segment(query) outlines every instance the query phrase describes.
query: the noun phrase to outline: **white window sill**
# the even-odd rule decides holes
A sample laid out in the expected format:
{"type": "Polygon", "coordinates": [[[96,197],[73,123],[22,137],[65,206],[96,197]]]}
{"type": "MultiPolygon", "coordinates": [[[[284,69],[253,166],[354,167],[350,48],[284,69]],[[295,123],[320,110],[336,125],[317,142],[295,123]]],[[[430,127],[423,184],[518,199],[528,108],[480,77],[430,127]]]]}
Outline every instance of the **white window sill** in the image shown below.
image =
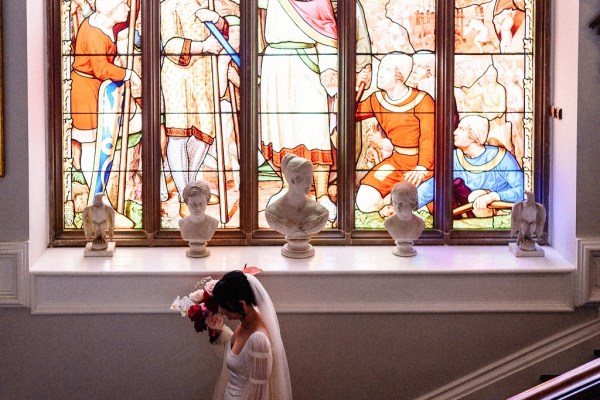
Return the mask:
{"type": "Polygon", "coordinates": [[[33,314],[128,313],[157,313],[170,312],[169,307],[176,295],[187,295],[201,277],[211,275],[216,278],[229,270],[242,268],[246,265],[261,267],[264,271],[259,277],[269,291],[279,312],[291,313],[338,312],[543,312],[572,311],[575,306],[576,267],[568,262],[550,247],[544,247],[545,257],[514,257],[506,246],[417,246],[418,256],[407,258],[393,256],[391,247],[383,246],[317,246],[315,257],[299,260],[282,257],[279,246],[256,246],[252,247],[209,247],[211,254],[208,258],[196,259],[185,257],[185,247],[153,248],[117,247],[113,258],[84,257],[84,248],[49,248],[30,268],[30,306],[33,314]]]}

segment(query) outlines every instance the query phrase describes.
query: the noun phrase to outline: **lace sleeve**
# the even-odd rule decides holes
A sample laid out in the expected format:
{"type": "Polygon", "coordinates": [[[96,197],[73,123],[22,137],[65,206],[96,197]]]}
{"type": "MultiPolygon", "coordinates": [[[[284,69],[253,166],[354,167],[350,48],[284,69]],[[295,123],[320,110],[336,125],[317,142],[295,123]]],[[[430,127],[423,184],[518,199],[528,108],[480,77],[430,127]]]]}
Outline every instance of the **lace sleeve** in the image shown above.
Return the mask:
{"type": "Polygon", "coordinates": [[[254,332],[248,339],[246,351],[246,359],[249,378],[243,393],[242,400],[269,400],[269,379],[271,375],[273,360],[271,349],[271,344],[269,339],[263,332],[254,332]]]}

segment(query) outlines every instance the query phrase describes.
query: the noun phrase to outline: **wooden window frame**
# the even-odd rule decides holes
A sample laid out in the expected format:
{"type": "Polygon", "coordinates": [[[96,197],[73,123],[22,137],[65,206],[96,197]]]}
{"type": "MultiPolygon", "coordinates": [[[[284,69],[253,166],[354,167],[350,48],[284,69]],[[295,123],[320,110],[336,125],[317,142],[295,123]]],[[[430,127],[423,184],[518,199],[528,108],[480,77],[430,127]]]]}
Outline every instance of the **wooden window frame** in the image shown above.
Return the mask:
{"type": "MultiPolygon", "coordinates": [[[[451,204],[452,160],[453,87],[454,75],[454,4],[438,0],[436,14],[436,43],[435,48],[437,68],[436,135],[436,157],[435,176],[439,177],[435,194],[434,227],[423,232],[416,244],[507,244],[510,240],[510,230],[453,230],[451,210],[446,204],[451,204]]],[[[187,246],[177,230],[161,230],[159,193],[161,164],[160,153],[160,31],[156,22],[160,17],[160,0],[145,0],[142,4],[142,39],[143,103],[142,168],[144,177],[143,208],[143,228],[136,230],[120,230],[114,234],[120,246],[187,246]]],[[[63,228],[62,157],[62,82],[60,78],[62,50],[61,36],[60,1],[46,0],[48,67],[48,95],[50,215],[50,246],[82,246],[86,241],[82,230],[67,230],[63,228]]],[[[267,245],[284,243],[282,235],[274,231],[258,228],[258,185],[255,174],[258,169],[256,153],[253,149],[258,149],[258,101],[248,101],[240,113],[240,149],[252,149],[240,155],[240,199],[244,199],[244,207],[240,207],[240,229],[219,229],[210,241],[210,245],[267,245]]],[[[549,178],[549,119],[547,112],[550,94],[551,0],[535,0],[534,95],[534,189],[536,200],[548,209],[549,178]]],[[[393,241],[385,230],[354,230],[354,163],[338,164],[338,225],[336,229],[325,230],[312,237],[311,243],[318,245],[392,245],[393,241]]],[[[241,37],[247,39],[240,52],[242,61],[240,90],[244,98],[257,99],[258,45],[254,39],[257,28],[256,0],[249,0],[241,10],[241,37]]],[[[338,3],[338,21],[349,21],[339,32],[339,66],[346,66],[339,69],[339,93],[355,93],[355,1],[338,3]]],[[[355,114],[345,110],[354,110],[356,106],[354,96],[339,96],[339,137],[338,160],[354,160],[355,136],[355,114]]],[[[547,223],[540,244],[547,244],[547,223]]]]}

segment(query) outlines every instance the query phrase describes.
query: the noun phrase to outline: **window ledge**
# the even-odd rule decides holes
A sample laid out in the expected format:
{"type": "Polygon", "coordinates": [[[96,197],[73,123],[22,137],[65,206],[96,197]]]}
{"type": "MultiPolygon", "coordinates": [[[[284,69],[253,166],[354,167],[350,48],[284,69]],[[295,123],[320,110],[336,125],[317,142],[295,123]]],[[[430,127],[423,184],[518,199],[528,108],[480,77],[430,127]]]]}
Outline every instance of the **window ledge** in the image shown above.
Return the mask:
{"type": "Polygon", "coordinates": [[[279,246],[257,246],[253,247],[210,247],[211,254],[208,258],[194,259],[185,257],[185,247],[155,248],[117,247],[113,258],[84,257],[84,248],[50,248],[30,267],[31,307],[32,314],[153,313],[171,312],[168,308],[176,295],[187,295],[202,276],[218,277],[229,270],[243,268],[244,264],[262,267],[261,280],[269,291],[279,312],[289,313],[340,312],[543,312],[570,311],[574,309],[574,287],[576,267],[565,260],[552,248],[544,247],[545,257],[514,257],[506,246],[418,246],[416,257],[404,258],[393,256],[391,247],[371,246],[317,246],[315,257],[299,260],[281,256],[279,246]]]}

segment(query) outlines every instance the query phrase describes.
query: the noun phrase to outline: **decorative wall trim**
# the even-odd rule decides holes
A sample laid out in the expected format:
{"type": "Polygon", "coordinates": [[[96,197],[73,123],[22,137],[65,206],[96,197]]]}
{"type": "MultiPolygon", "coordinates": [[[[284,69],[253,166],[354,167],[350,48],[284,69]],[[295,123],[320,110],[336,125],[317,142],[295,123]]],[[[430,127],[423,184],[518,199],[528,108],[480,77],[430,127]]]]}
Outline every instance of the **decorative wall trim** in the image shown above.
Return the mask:
{"type": "Polygon", "coordinates": [[[417,257],[405,258],[393,256],[391,248],[367,246],[341,247],[317,247],[315,256],[310,259],[298,260],[283,257],[278,246],[233,247],[211,247],[211,255],[204,259],[190,259],[185,256],[185,248],[117,248],[113,258],[83,257],[83,248],[49,248],[31,268],[31,310],[33,314],[142,313],[168,313],[170,304],[176,295],[187,295],[200,278],[207,275],[217,278],[227,271],[249,265],[259,266],[265,269],[259,278],[269,291],[278,312],[285,313],[373,313],[521,312],[571,312],[574,308],[573,284],[576,269],[551,248],[545,248],[546,257],[515,258],[505,246],[422,246],[417,257]]]}
{"type": "Polygon", "coordinates": [[[591,320],[554,335],[478,370],[416,399],[417,400],[459,400],[497,382],[513,375],[589,340],[600,337],[600,317],[591,320]]]}
{"type": "Polygon", "coordinates": [[[600,303],[600,238],[579,238],[577,242],[577,260],[578,280],[576,296],[576,303],[578,306],[591,303],[600,303]]]}
{"type": "Polygon", "coordinates": [[[0,307],[25,306],[29,306],[29,284],[28,249],[27,242],[2,242],[0,245],[0,307]]]}

